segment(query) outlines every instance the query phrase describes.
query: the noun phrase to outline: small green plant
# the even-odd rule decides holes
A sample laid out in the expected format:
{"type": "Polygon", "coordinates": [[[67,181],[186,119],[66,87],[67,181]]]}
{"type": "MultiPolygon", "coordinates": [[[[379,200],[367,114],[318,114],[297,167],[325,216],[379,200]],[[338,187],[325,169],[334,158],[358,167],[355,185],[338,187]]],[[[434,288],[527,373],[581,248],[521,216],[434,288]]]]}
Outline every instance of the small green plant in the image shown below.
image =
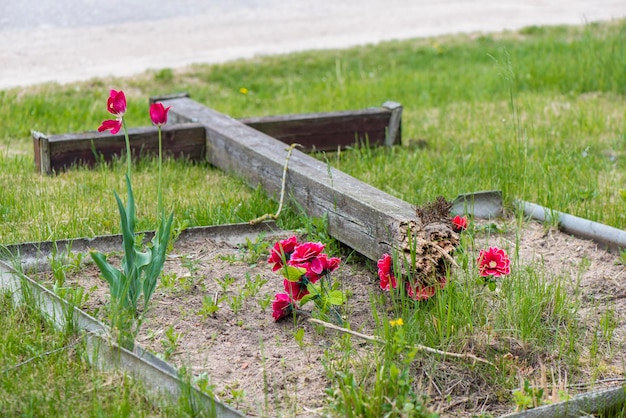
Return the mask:
{"type": "Polygon", "coordinates": [[[537,407],[543,405],[544,401],[543,400],[544,392],[544,388],[533,388],[528,380],[525,379],[523,388],[513,391],[513,397],[517,406],[518,410],[525,410],[537,407]]]}
{"type": "Polygon", "coordinates": [[[85,254],[83,253],[76,253],[71,251],[71,243],[68,247],[66,251],[59,253],[55,243],[51,256],[50,265],[55,285],[62,288],[65,284],[66,278],[68,273],[74,273],[80,270],[85,254]]]}
{"type": "Polygon", "coordinates": [[[240,251],[244,252],[241,260],[245,262],[250,265],[256,265],[267,253],[268,249],[271,245],[270,242],[264,239],[264,234],[261,234],[253,241],[246,237],[246,243],[240,246],[240,251]]]}
{"type": "Polygon", "coordinates": [[[246,277],[246,281],[244,285],[243,291],[247,296],[251,297],[255,297],[259,292],[262,286],[263,286],[270,280],[262,278],[260,274],[257,274],[254,279],[251,279],[249,272],[246,272],[245,277],[246,277]]]}
{"type": "Polygon", "coordinates": [[[271,304],[272,302],[273,296],[270,294],[266,294],[264,297],[257,299],[257,301],[262,312],[264,313],[271,304]]]}
{"type": "Polygon", "coordinates": [[[174,289],[177,282],[178,277],[176,273],[174,272],[169,272],[171,273],[166,273],[161,276],[161,288],[164,289],[174,289]]]}
{"type": "Polygon", "coordinates": [[[356,373],[354,367],[343,367],[341,371],[327,365],[325,370],[334,383],[327,391],[333,407],[341,416],[350,417],[376,416],[399,417],[408,416],[426,418],[433,418],[439,416],[429,411],[424,405],[427,400],[415,392],[413,388],[413,379],[410,372],[412,363],[418,350],[407,348],[407,342],[405,337],[404,322],[400,317],[384,325],[385,335],[385,343],[383,351],[375,351],[371,355],[376,357],[369,359],[368,363],[373,366],[366,368],[371,374],[360,375],[356,373]]]}
{"type": "Polygon", "coordinates": [[[185,255],[182,258],[181,265],[188,270],[191,276],[195,275],[198,271],[200,267],[199,266],[199,260],[196,260],[189,256],[185,255]]]}
{"type": "Polygon", "coordinates": [[[245,293],[239,289],[235,294],[227,297],[227,302],[229,306],[236,317],[242,308],[246,297],[245,293]]]}
{"type": "Polygon", "coordinates": [[[57,253],[56,244],[51,256],[50,266],[52,271],[53,281],[52,291],[61,298],[67,302],[64,306],[65,326],[68,333],[74,332],[76,324],[75,325],[74,308],[76,307],[81,308],[89,297],[89,292],[81,287],[66,286],[67,273],[77,272],[80,268],[84,255],[83,253],[72,253],[70,244],[66,252],[61,253],[57,253]]]}
{"type": "Polygon", "coordinates": [[[305,346],[304,338],[305,332],[304,328],[297,328],[293,333],[294,338],[296,342],[302,350],[305,346]]]}
{"type": "Polygon", "coordinates": [[[238,383],[233,383],[235,384],[228,385],[226,386],[226,390],[228,390],[228,394],[230,395],[230,399],[228,401],[229,403],[233,403],[236,407],[238,407],[240,403],[244,400],[245,394],[244,390],[240,388],[238,383]]]}
{"type": "Polygon", "coordinates": [[[223,279],[215,279],[218,284],[223,292],[226,293],[228,289],[236,280],[236,279],[228,274],[226,274],[223,279]]]}
{"type": "Polygon", "coordinates": [[[217,293],[214,298],[207,295],[203,296],[202,307],[198,313],[205,320],[209,318],[214,316],[219,309],[217,297],[217,293]]]}
{"type": "Polygon", "coordinates": [[[215,388],[215,385],[210,383],[209,374],[204,372],[194,378],[194,382],[195,384],[201,392],[213,397],[215,388]]]}
{"type": "Polygon", "coordinates": [[[164,350],[163,353],[165,360],[169,360],[173,354],[175,354],[178,349],[179,345],[179,341],[182,336],[182,334],[175,331],[175,330],[172,326],[168,326],[164,333],[165,338],[160,341],[164,350]]]}

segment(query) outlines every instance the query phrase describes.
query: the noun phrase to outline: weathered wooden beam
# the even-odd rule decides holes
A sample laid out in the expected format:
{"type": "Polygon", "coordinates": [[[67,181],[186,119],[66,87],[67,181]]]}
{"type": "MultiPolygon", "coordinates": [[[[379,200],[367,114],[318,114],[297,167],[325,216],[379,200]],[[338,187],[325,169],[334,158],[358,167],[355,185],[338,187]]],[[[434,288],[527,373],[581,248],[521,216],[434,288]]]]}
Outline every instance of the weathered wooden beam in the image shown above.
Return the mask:
{"type": "MultiPolygon", "coordinates": [[[[112,135],[108,132],[90,132],[74,134],[53,135],[49,137],[37,132],[33,132],[35,163],[40,172],[49,174],[53,172],[62,170],[76,164],[84,164],[92,167],[98,160],[111,161],[114,157],[122,154],[125,150],[125,141],[123,133],[112,135]]],[[[167,125],[162,128],[162,137],[164,154],[199,161],[204,160],[205,133],[202,124],[186,124],[184,125],[167,125]]],[[[130,146],[133,156],[158,155],[158,134],[156,126],[128,129],[130,146]]]]}
{"type": "MultiPolygon", "coordinates": [[[[401,130],[400,125],[402,106],[394,102],[387,102],[381,107],[346,111],[262,117],[242,119],[243,123],[263,132],[288,144],[300,143],[305,151],[334,151],[366,142],[371,146],[386,145],[394,145],[401,142],[401,130]]],[[[122,133],[115,135],[93,132],[47,136],[41,133],[33,132],[35,164],[39,171],[47,174],[62,170],[76,164],[93,166],[96,160],[109,161],[125,152],[125,141],[122,133]]],[[[170,117],[170,123],[163,128],[163,149],[165,154],[197,161],[204,160],[205,135],[200,125],[177,124],[170,117]]],[[[158,148],[157,128],[153,127],[129,129],[129,137],[133,155],[155,155],[158,148]]],[[[189,97],[186,93],[155,98],[151,98],[151,102],[189,97]]]]}
{"type": "MultiPolygon", "coordinates": [[[[292,196],[312,216],[327,216],[331,235],[373,260],[378,259],[385,252],[390,252],[392,243],[396,242],[400,226],[416,220],[415,210],[413,206],[339,171],[296,149],[290,158],[286,184],[288,196],[292,196]]],[[[179,123],[191,121],[202,124],[206,130],[206,154],[208,162],[228,172],[244,177],[250,185],[256,187],[259,183],[271,195],[278,196],[281,188],[283,169],[288,150],[285,144],[234,119],[206,107],[186,97],[165,100],[163,105],[172,106],[170,116],[179,123]]]]}
{"type": "Polygon", "coordinates": [[[335,151],[359,144],[369,144],[370,146],[395,145],[401,141],[399,126],[390,129],[391,116],[402,111],[400,104],[392,110],[384,106],[382,107],[351,111],[341,111],[329,113],[318,113],[274,116],[238,119],[242,123],[288,144],[296,143],[302,145],[305,151],[335,151]]]}
{"type": "MultiPolygon", "coordinates": [[[[373,107],[360,110],[353,110],[300,114],[242,118],[237,120],[247,125],[287,144],[296,143],[302,145],[304,151],[334,151],[359,144],[367,143],[370,147],[384,145],[391,146],[401,144],[401,129],[402,105],[392,101],[388,101],[379,107],[373,107]]],[[[151,103],[189,97],[188,93],[180,93],[149,98],[151,103]]]]}

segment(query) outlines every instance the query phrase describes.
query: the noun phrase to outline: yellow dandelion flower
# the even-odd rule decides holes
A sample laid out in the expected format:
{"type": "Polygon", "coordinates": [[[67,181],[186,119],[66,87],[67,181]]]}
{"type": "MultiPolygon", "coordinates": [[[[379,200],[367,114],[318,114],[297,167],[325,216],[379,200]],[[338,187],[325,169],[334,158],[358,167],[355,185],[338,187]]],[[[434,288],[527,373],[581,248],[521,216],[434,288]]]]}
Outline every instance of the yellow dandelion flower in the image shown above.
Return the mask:
{"type": "Polygon", "coordinates": [[[400,326],[404,325],[403,319],[401,318],[397,318],[399,319],[391,320],[389,322],[390,326],[394,327],[397,326],[399,327],[400,326]]]}
{"type": "Polygon", "coordinates": [[[240,93],[244,95],[247,95],[249,91],[247,88],[243,87],[242,86],[239,90],[240,93]]]}

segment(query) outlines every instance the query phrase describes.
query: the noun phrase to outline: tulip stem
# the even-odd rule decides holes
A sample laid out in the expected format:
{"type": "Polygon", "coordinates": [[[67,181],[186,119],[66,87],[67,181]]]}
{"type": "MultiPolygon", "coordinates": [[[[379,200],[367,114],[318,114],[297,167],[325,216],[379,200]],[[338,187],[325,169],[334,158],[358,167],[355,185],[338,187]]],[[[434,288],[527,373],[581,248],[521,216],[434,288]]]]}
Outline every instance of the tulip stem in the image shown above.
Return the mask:
{"type": "Polygon", "coordinates": [[[122,125],[124,133],[125,139],[126,148],[127,166],[127,174],[130,181],[131,178],[131,170],[132,162],[130,144],[125,118],[123,116],[122,118],[122,125]]]}
{"type": "Polygon", "coordinates": [[[162,187],[162,134],[161,125],[158,125],[158,154],[159,152],[158,159],[158,187],[157,191],[158,207],[157,219],[159,219],[159,223],[163,218],[163,214],[164,208],[163,210],[162,187]]]}

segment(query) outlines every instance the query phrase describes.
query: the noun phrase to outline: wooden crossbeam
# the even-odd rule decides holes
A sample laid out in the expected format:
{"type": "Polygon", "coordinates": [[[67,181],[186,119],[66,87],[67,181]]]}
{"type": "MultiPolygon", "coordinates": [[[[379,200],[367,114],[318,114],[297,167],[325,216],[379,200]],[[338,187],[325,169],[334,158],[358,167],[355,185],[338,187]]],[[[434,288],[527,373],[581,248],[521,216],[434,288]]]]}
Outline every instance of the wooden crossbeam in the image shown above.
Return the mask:
{"type": "MultiPolygon", "coordinates": [[[[379,259],[384,252],[390,252],[392,244],[399,239],[396,235],[400,225],[416,218],[414,206],[358,180],[298,150],[294,150],[290,158],[286,184],[288,196],[292,196],[312,216],[328,216],[329,232],[332,236],[373,260],[379,259]]],[[[178,122],[193,122],[204,126],[206,134],[206,158],[213,165],[225,171],[245,178],[250,186],[255,187],[260,183],[270,196],[279,196],[282,183],[283,168],[288,151],[284,143],[241,122],[209,108],[186,97],[174,97],[163,100],[164,106],[172,106],[169,117],[178,122]]]]}
{"type": "MultiPolygon", "coordinates": [[[[123,133],[112,135],[108,132],[92,132],[47,136],[38,132],[33,132],[35,166],[40,172],[49,174],[63,170],[76,164],[92,166],[99,160],[109,161],[125,152],[125,141],[123,133]]],[[[202,124],[186,124],[184,125],[164,125],[162,134],[164,154],[199,161],[204,160],[205,133],[202,124]]],[[[131,152],[134,156],[157,155],[158,151],[158,133],[156,127],[143,127],[128,129],[131,152]]]]}
{"type": "MultiPolygon", "coordinates": [[[[241,119],[241,122],[288,144],[300,143],[305,151],[335,151],[361,143],[366,143],[372,146],[400,144],[401,140],[401,120],[402,106],[394,102],[386,102],[383,106],[358,110],[303,114],[271,116],[241,119]]],[[[109,161],[125,152],[125,145],[123,133],[112,135],[108,133],[89,132],[47,136],[41,133],[33,132],[35,164],[40,172],[50,174],[78,164],[92,166],[99,160],[109,161]]],[[[166,155],[184,158],[194,161],[204,160],[205,134],[201,125],[193,124],[175,124],[171,117],[169,122],[163,129],[163,149],[166,155]]],[[[157,129],[153,127],[129,129],[129,138],[132,152],[134,156],[156,155],[158,147],[157,129]]],[[[152,101],[189,97],[185,94],[150,99],[152,101]]]]}

